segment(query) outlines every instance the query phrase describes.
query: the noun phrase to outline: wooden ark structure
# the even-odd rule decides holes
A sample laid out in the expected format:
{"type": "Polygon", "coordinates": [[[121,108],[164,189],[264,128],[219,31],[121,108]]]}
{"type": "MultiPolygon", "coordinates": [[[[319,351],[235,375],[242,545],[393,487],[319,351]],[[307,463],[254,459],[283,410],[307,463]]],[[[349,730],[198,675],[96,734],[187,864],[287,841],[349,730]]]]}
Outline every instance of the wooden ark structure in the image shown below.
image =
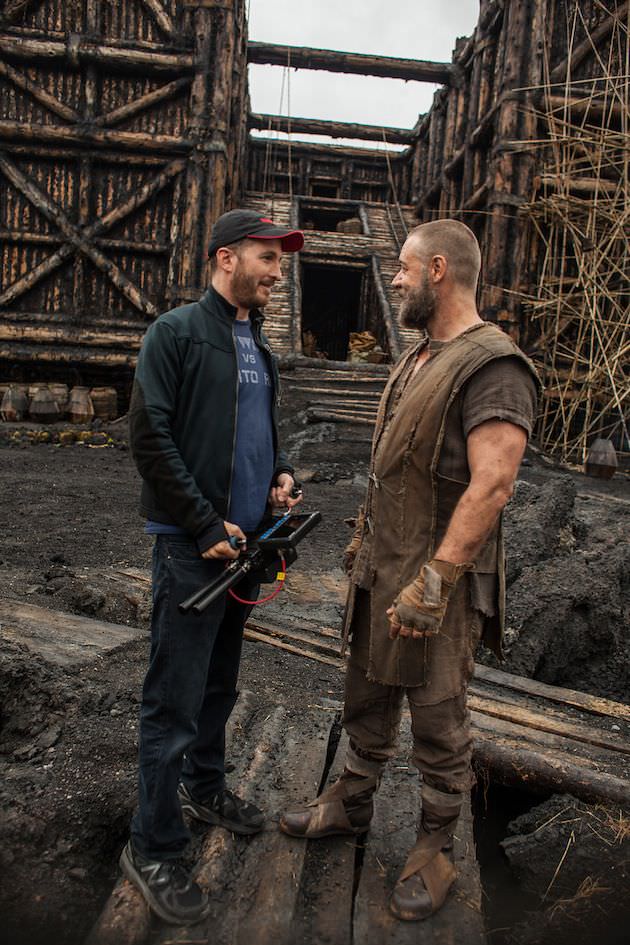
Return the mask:
{"type": "Polygon", "coordinates": [[[318,344],[335,362],[346,359],[348,332],[370,330],[393,360],[410,338],[397,325],[390,283],[405,233],[413,224],[450,215],[471,225],[483,248],[483,273],[479,299],[482,314],[508,330],[537,361],[546,387],[538,433],[544,448],[580,463],[595,436],[610,436],[619,452],[628,453],[628,328],[629,3],[612,0],[481,0],[479,22],[471,38],[458,40],[452,62],[440,63],[248,42],[245,0],[8,0],[0,21],[0,375],[9,378],[106,379],[125,392],[144,329],[158,312],[199,295],[206,283],[205,248],[213,219],[238,202],[308,230],[305,253],[288,261],[286,276],[268,319],[269,333],[279,354],[301,355],[305,332],[319,333],[318,344]],[[409,130],[250,112],[247,82],[248,61],[293,68],[389,76],[438,84],[433,107],[409,130]],[[299,141],[305,133],[401,145],[401,152],[299,141]],[[249,133],[261,129],[279,134],[265,139],[249,133]]]}

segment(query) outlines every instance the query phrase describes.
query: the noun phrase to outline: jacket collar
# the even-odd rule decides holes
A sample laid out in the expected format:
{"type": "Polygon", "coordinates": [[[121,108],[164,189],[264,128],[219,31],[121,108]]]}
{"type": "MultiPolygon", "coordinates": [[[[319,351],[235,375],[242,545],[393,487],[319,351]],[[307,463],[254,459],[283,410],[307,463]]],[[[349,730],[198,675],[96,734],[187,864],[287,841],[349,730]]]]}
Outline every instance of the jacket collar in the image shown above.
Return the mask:
{"type": "MultiPolygon", "coordinates": [[[[199,301],[202,306],[211,314],[220,314],[232,321],[236,319],[237,308],[230,303],[210,285],[199,301]]],[[[262,312],[258,309],[251,309],[249,315],[251,324],[261,325],[264,320],[262,312]]]]}

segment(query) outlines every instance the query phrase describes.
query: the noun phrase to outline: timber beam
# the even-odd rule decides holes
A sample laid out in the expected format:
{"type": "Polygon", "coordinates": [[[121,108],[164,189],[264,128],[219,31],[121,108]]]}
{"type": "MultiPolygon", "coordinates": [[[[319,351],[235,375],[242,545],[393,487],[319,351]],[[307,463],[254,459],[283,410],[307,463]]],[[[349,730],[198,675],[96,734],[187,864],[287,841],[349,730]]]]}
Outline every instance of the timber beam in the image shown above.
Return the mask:
{"type": "Polygon", "coordinates": [[[268,64],[294,68],[321,70],[325,71],[358,74],[427,82],[443,85],[449,85],[454,71],[451,63],[389,57],[296,46],[278,45],[249,41],[248,46],[248,62],[256,64],[268,64]]]}
{"type": "Polygon", "coordinates": [[[277,115],[252,113],[249,117],[249,128],[254,129],[280,131],[284,133],[326,135],[333,138],[344,138],[383,141],[392,144],[411,144],[414,139],[413,130],[386,126],[367,125],[326,120],[291,117],[277,115]]]}
{"type": "Polygon", "coordinates": [[[82,61],[118,68],[127,68],[134,71],[141,70],[147,75],[168,73],[180,76],[184,73],[192,73],[194,69],[194,57],[189,54],[173,54],[129,48],[119,48],[112,45],[93,43],[76,34],[70,34],[67,42],[8,36],[0,36],[0,52],[7,56],[32,62],[49,62],[66,61],[75,67],[82,61]]]}

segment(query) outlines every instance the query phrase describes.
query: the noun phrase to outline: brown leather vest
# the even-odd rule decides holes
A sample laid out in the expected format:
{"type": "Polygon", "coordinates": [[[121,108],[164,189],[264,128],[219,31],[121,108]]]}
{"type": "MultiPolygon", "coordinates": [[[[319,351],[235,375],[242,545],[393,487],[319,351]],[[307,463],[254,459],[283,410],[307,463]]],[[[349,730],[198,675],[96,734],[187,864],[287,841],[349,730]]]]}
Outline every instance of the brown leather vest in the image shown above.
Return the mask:
{"type": "MultiPolygon", "coordinates": [[[[388,623],[385,612],[402,588],[415,578],[422,564],[431,558],[446,532],[452,513],[469,483],[445,478],[437,472],[449,409],[458,393],[475,372],[492,359],[517,356],[535,373],[534,367],[507,335],[491,323],[482,323],[461,334],[432,357],[409,383],[390,423],[385,423],[397,380],[418,353],[418,346],[411,348],[394,369],[380,403],[373,442],[370,478],[366,500],[363,540],[351,576],[351,589],[344,628],[344,639],[350,631],[353,606],[353,585],[371,589],[370,663],[379,669],[369,674],[382,683],[407,686],[422,685],[423,679],[417,645],[409,646],[410,640],[387,641],[388,623]]],[[[500,520],[475,560],[475,571],[498,575],[499,638],[503,630],[505,590],[505,575],[500,520]]]]}

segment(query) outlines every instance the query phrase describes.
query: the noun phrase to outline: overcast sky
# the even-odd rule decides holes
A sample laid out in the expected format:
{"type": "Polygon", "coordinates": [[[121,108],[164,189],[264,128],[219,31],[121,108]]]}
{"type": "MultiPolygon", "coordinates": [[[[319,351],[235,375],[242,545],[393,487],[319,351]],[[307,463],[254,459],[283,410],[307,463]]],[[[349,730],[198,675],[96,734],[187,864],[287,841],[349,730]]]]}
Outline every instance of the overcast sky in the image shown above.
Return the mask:
{"type": "MultiPolygon", "coordinates": [[[[471,35],[479,15],[479,0],[325,0],[249,0],[249,38],[257,41],[450,62],[456,37],[471,35]]],[[[291,115],[412,128],[419,115],[429,110],[437,85],[374,77],[291,69],[283,90],[283,67],[249,65],[252,111],[286,115],[289,98],[291,115]]]]}

